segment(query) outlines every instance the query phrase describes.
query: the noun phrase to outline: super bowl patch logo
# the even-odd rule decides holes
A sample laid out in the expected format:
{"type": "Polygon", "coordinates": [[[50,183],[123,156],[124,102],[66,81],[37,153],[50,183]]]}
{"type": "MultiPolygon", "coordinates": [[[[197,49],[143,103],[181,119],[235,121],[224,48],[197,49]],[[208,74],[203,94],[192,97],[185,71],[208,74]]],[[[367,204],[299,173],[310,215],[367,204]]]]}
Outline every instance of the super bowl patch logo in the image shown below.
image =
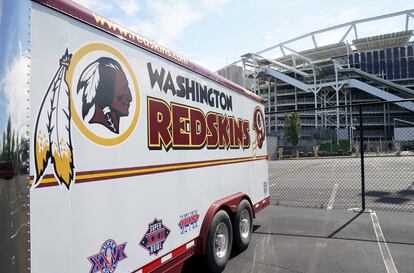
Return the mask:
{"type": "Polygon", "coordinates": [[[188,213],[186,213],[180,216],[180,220],[178,224],[178,225],[181,230],[181,232],[179,233],[183,234],[189,231],[198,227],[198,221],[200,217],[197,210],[195,210],[188,213]]]}
{"type": "Polygon", "coordinates": [[[107,45],[99,43],[92,43],[81,48],[73,54],[69,53],[67,49],[59,61],[59,66],[44,95],[37,117],[34,136],[35,177],[34,186],[39,184],[49,163],[53,165],[56,180],[60,185],[64,184],[68,189],[75,179],[74,150],[72,144],[72,130],[71,126],[72,120],[83,135],[95,144],[106,146],[113,146],[124,142],[131,134],[136,126],[140,109],[140,98],[138,86],[134,73],[126,58],[117,50],[107,45]]]}
{"type": "Polygon", "coordinates": [[[170,231],[162,222],[162,220],[154,219],[154,221],[148,224],[148,228],[145,235],[143,237],[140,242],[140,245],[144,248],[148,250],[150,255],[157,255],[159,251],[163,250],[163,245],[167,238],[170,233],[170,231]]]}
{"type": "Polygon", "coordinates": [[[125,253],[126,242],[121,244],[117,245],[115,241],[110,239],[105,241],[102,246],[98,254],[88,257],[89,261],[92,265],[89,273],[101,272],[102,273],[111,273],[115,271],[119,262],[128,257],[125,253]]]}
{"type": "Polygon", "coordinates": [[[265,141],[266,127],[265,120],[263,112],[259,107],[254,108],[253,117],[253,123],[252,125],[255,132],[255,138],[253,142],[253,156],[256,157],[257,149],[257,148],[261,149],[263,147],[264,139],[265,141]]]}

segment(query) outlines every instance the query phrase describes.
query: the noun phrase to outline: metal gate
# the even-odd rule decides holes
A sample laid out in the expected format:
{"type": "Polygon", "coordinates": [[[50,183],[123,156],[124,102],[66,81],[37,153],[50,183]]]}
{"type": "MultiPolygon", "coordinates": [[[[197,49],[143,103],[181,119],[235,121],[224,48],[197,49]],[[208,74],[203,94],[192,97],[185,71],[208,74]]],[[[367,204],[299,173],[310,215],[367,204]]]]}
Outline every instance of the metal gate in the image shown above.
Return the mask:
{"type": "Polygon", "coordinates": [[[380,102],[345,106],[267,113],[267,126],[276,130],[268,130],[267,137],[269,164],[269,182],[272,206],[317,208],[324,209],[348,209],[353,208],[364,209],[407,211],[414,211],[414,113],[401,110],[400,103],[412,103],[406,101],[380,102]],[[336,124],[328,120],[332,111],[339,112],[346,120],[336,124]]]}

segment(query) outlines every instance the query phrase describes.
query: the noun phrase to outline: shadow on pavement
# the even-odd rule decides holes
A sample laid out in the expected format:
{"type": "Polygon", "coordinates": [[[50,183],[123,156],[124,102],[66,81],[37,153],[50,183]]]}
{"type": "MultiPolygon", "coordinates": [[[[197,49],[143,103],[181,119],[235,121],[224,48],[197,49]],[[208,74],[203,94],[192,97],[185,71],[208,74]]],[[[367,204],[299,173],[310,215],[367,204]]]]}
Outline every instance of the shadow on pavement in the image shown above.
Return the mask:
{"type": "MultiPolygon", "coordinates": [[[[190,258],[186,261],[182,270],[181,273],[211,273],[211,272],[208,268],[202,256],[198,255],[197,255],[190,258]]],[[[241,252],[233,250],[231,255],[230,260],[236,257],[241,254],[241,252]]]]}
{"type": "MultiPolygon", "coordinates": [[[[201,255],[197,255],[190,258],[186,261],[182,270],[181,273],[211,273],[211,272],[208,268],[206,263],[201,255]]],[[[230,260],[240,255],[242,252],[239,251],[234,249],[234,245],[233,248],[230,258],[230,260]]],[[[253,225],[253,234],[255,231],[261,225],[253,225]]]]}
{"type": "Polygon", "coordinates": [[[414,190],[412,186],[408,188],[397,192],[375,191],[367,191],[366,194],[367,197],[371,197],[375,198],[374,202],[378,203],[382,203],[399,205],[406,204],[406,203],[414,201],[414,190]]]}

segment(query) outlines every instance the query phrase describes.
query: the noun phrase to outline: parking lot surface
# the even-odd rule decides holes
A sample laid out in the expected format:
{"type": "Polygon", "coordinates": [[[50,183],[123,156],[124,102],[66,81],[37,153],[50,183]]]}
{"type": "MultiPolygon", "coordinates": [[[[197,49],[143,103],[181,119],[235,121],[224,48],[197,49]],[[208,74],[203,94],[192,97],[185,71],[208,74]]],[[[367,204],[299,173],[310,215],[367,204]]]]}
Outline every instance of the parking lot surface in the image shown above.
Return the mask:
{"type": "Polygon", "coordinates": [[[250,246],[246,251],[235,255],[229,262],[224,272],[229,273],[259,272],[268,273],[343,273],[355,272],[373,273],[390,272],[409,273],[414,272],[414,218],[411,213],[398,212],[372,212],[360,213],[344,210],[327,210],[303,208],[285,208],[270,206],[255,220],[255,229],[250,246]]]}
{"type": "MultiPolygon", "coordinates": [[[[356,207],[361,207],[361,167],[360,158],[352,157],[344,157],[340,158],[313,158],[293,159],[269,161],[269,184],[272,204],[276,206],[320,208],[345,209],[356,207]]],[[[365,174],[366,206],[370,209],[396,211],[414,211],[414,156],[367,156],[365,160],[365,174]]]]}

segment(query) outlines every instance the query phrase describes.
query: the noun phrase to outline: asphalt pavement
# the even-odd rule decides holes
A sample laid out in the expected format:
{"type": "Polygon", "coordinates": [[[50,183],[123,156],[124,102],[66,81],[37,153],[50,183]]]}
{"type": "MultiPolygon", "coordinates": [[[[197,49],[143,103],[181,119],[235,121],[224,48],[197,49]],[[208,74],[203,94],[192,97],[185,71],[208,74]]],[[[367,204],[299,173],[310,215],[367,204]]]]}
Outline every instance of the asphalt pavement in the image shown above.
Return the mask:
{"type": "MultiPolygon", "coordinates": [[[[297,207],[343,209],[361,207],[361,165],[360,158],[349,157],[341,158],[322,158],[316,159],[312,158],[269,161],[269,181],[272,205],[287,207],[297,207]]],[[[402,211],[414,212],[414,156],[374,156],[365,158],[365,177],[366,207],[375,210],[402,211]]]]}
{"type": "Polygon", "coordinates": [[[246,251],[236,254],[229,262],[224,273],[353,273],[410,273],[414,272],[414,218],[411,213],[397,212],[371,212],[361,213],[344,210],[327,210],[303,208],[285,208],[270,206],[255,220],[255,229],[250,246],[246,251]]]}

